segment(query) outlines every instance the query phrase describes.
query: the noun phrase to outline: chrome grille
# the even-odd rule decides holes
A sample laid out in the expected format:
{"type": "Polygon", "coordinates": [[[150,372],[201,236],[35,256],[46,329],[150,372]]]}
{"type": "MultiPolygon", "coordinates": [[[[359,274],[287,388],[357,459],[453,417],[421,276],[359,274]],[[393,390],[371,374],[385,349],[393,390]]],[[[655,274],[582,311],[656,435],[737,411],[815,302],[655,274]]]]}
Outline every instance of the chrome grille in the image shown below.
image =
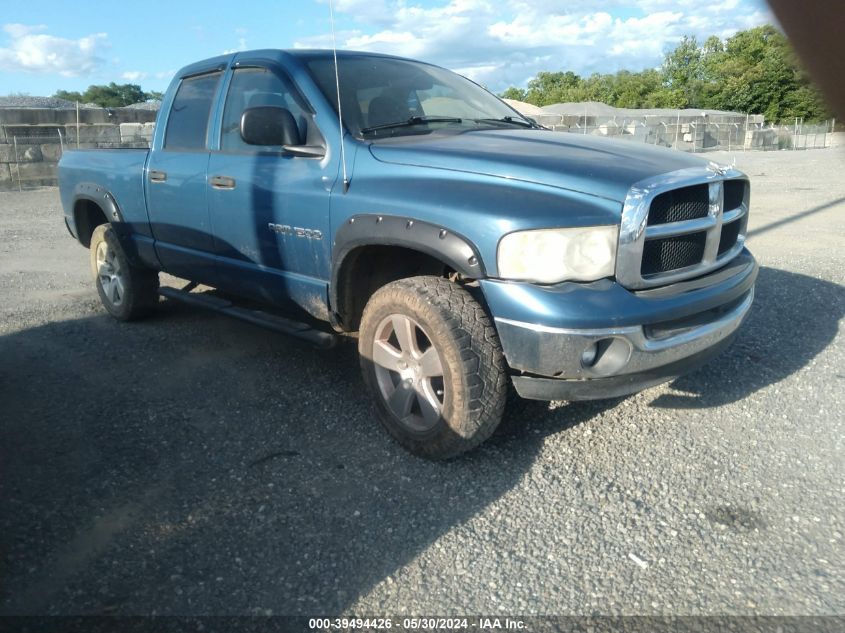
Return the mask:
{"type": "Polygon", "coordinates": [[[718,255],[722,255],[730,250],[736,243],[742,226],[741,220],[736,220],[728,224],[723,224],[719,242],[718,255]]]}
{"type": "Polygon", "coordinates": [[[645,277],[670,270],[680,269],[700,263],[703,257],[706,243],[706,234],[701,232],[691,234],[646,241],[644,246],[641,270],[641,275],[645,277]]]}
{"type": "Polygon", "coordinates": [[[684,169],[638,183],[630,189],[624,205],[617,258],[617,279],[622,285],[634,289],[663,285],[704,274],[721,266],[738,254],[744,243],[747,224],[749,193],[748,181],[742,173],[733,169],[722,169],[712,165],[705,168],[684,169]]]}
{"type": "Polygon", "coordinates": [[[653,225],[684,221],[706,217],[709,210],[709,200],[708,185],[703,184],[669,191],[656,196],[651,204],[648,217],[648,224],[653,225]]]}

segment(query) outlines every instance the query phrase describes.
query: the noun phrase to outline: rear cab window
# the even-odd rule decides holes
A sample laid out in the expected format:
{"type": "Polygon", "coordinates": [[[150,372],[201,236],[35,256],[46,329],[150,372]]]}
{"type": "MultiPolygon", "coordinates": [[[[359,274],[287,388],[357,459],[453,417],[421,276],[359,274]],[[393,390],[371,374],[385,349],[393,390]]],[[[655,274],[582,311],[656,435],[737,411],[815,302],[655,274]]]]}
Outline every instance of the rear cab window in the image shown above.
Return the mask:
{"type": "Polygon", "coordinates": [[[181,82],[174,99],[168,118],[164,142],[164,150],[205,150],[210,116],[222,72],[214,72],[185,78],[181,82]]]}

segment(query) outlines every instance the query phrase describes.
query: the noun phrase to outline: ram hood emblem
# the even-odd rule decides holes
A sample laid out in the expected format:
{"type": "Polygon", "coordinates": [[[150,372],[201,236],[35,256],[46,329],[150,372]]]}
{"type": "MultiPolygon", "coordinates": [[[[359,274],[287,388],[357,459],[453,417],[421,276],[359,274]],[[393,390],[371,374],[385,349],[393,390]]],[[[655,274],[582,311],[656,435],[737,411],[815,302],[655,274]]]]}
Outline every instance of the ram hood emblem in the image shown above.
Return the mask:
{"type": "Polygon", "coordinates": [[[707,164],[707,169],[715,174],[724,177],[732,167],[725,165],[721,165],[715,162],[711,161],[707,164]]]}

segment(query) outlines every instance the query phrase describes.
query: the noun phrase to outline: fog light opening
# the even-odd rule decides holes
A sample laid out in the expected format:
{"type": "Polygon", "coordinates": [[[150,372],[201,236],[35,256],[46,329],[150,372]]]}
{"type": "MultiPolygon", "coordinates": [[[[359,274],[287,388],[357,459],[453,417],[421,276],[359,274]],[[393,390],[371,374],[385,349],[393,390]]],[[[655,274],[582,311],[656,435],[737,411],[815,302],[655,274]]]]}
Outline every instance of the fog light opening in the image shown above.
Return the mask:
{"type": "Polygon", "coordinates": [[[620,372],[630,360],[632,348],[629,342],[622,338],[611,337],[598,340],[589,345],[582,353],[581,358],[582,367],[590,373],[597,376],[607,376],[620,372]]]}
{"type": "Polygon", "coordinates": [[[596,343],[593,343],[586,348],[582,354],[581,359],[582,367],[587,368],[592,367],[596,361],[598,357],[598,347],[596,343]]]}

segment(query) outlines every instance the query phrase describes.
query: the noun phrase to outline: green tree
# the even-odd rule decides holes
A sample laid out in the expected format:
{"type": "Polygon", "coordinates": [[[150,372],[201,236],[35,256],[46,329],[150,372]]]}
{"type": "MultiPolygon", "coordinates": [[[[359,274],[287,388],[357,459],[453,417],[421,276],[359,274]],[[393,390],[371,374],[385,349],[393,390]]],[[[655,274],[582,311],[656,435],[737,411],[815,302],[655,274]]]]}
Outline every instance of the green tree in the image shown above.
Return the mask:
{"type": "Polygon", "coordinates": [[[682,96],[683,103],[674,107],[701,107],[700,101],[703,90],[703,75],[702,50],[698,45],[695,36],[684,36],[681,42],[671,51],[667,54],[662,67],[663,78],[665,86],[677,96],[682,96]]]}
{"type": "Polygon", "coordinates": [[[737,33],[725,41],[723,49],[713,54],[713,59],[706,62],[707,96],[707,107],[745,112],[762,113],[770,121],[788,120],[797,116],[812,120],[820,120],[828,117],[829,113],[820,94],[811,84],[807,75],[800,67],[786,37],[770,24],[737,33]]]}
{"type": "Polygon", "coordinates": [[[84,103],[93,103],[105,108],[123,107],[131,104],[153,100],[159,100],[163,97],[161,92],[144,92],[138,84],[118,84],[112,82],[106,85],[90,85],[84,93],[72,91],[58,90],[53,97],[84,103]]]}
{"type": "Polygon", "coordinates": [[[540,72],[536,77],[529,81],[525,101],[540,106],[561,102],[568,90],[575,88],[580,84],[581,78],[576,74],[570,71],[564,72],[540,72]]]}
{"type": "Polygon", "coordinates": [[[58,90],[52,97],[62,99],[74,102],[78,101],[82,101],[82,93],[76,91],[72,91],[58,90]]]}
{"type": "Polygon", "coordinates": [[[120,107],[143,101],[145,100],[145,96],[139,85],[133,84],[127,84],[119,85],[112,82],[107,85],[94,85],[90,86],[83,96],[86,102],[96,103],[102,107],[120,107]]]}
{"type": "Polygon", "coordinates": [[[675,48],[667,52],[660,71],[649,69],[640,72],[622,71],[612,74],[594,74],[584,79],[571,71],[541,72],[528,82],[527,89],[509,88],[503,95],[541,106],[564,102],[599,101],[616,107],[639,108],[695,108],[728,110],[761,114],[771,121],[784,121],[802,117],[809,121],[829,118],[830,114],[821,97],[799,65],[786,37],[770,24],[737,33],[726,40],[711,35],[701,45],[691,36],[684,37],[675,48]]]}
{"type": "Polygon", "coordinates": [[[524,101],[526,97],[526,91],[522,89],[514,87],[510,87],[499,96],[504,99],[508,99],[520,101],[524,101]]]}

